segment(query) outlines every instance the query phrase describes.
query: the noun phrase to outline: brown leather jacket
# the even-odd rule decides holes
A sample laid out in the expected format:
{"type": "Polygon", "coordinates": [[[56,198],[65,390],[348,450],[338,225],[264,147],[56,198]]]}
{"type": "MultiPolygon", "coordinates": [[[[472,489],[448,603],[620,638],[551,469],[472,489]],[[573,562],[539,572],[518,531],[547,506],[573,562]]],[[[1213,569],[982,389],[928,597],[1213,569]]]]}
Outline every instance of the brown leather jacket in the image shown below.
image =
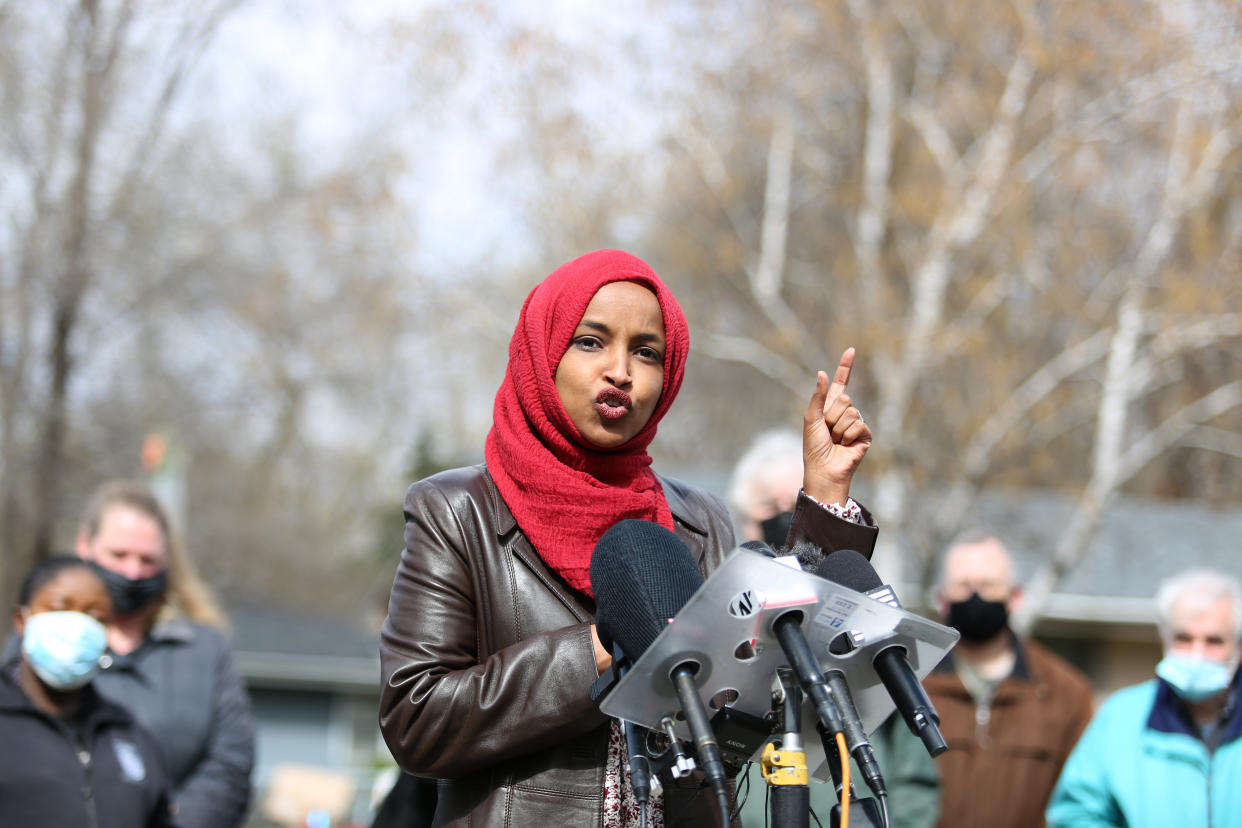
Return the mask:
{"type": "MultiPolygon", "coordinates": [[[[603,817],[603,781],[609,725],[588,695],[597,674],[590,631],[594,607],[590,599],[572,589],[542,561],[519,528],[483,465],[446,471],[410,486],[405,503],[405,548],[393,583],[388,616],[382,628],[380,727],[391,752],[404,771],[440,779],[435,826],[601,826],[603,817]]],[[[728,511],[717,498],[678,481],[660,477],[679,538],[687,544],[706,576],[735,546],[728,511]]],[[[869,555],[877,530],[840,520],[801,496],[790,538],[812,540],[829,549],[850,547],[869,555]]],[[[716,823],[716,808],[711,794],[665,788],[666,825],[708,825],[716,823]]]]}
{"type": "Polygon", "coordinates": [[[1001,682],[989,704],[978,706],[957,675],[951,653],[923,682],[941,718],[940,728],[950,749],[937,759],[941,777],[941,807],[938,825],[944,828],[981,828],[1000,825],[1009,828],[1043,828],[1045,808],[1064,762],[1093,714],[1093,692],[1082,673],[1035,641],[1017,642],[1017,659],[1012,674],[1001,682]]]}

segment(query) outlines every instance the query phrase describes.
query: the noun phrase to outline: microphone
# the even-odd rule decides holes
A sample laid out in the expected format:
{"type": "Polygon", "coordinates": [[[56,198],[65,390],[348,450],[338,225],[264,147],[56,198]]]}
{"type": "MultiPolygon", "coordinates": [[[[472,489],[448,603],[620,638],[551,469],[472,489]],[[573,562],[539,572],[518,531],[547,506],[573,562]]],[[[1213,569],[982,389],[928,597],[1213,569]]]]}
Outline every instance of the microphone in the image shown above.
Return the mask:
{"type": "Polygon", "coordinates": [[[676,535],[658,524],[642,520],[628,519],[615,524],[604,533],[595,546],[590,565],[590,579],[596,602],[595,620],[601,643],[609,650],[619,645],[630,662],[636,662],[700,586],[703,579],[690,551],[676,535]]]}
{"type": "MultiPolygon", "coordinates": [[[[912,733],[922,740],[929,754],[934,758],[949,748],[938,727],[940,718],[922,685],[918,680],[909,664],[905,647],[895,644],[881,650],[873,659],[873,667],[912,733]]],[[[892,589],[884,584],[869,562],[856,551],[843,549],[828,555],[816,571],[822,577],[858,592],[865,593],[876,599],[900,608],[892,589]]]]}
{"type": "MultiPolygon", "coordinates": [[[[801,628],[803,617],[800,611],[792,610],[779,616],[773,624],[773,630],[806,696],[810,698],[816,711],[820,724],[832,733],[843,732],[843,722],[811,648],[801,628]]],[[[767,544],[761,541],[748,541],[741,547],[772,558],[781,557],[767,544]]],[[[809,547],[802,552],[806,560],[813,560],[809,547]]]]}
{"type": "MultiPolygon", "coordinates": [[[[614,525],[598,540],[590,563],[590,578],[597,605],[596,618],[597,633],[605,647],[619,647],[629,660],[636,662],[704,581],[688,547],[670,531],[650,521],[627,519],[614,525]]],[[[689,659],[672,667],[668,675],[674,685],[705,775],[717,797],[723,823],[728,824],[729,814],[726,774],[719,748],[694,679],[701,665],[689,659]]]]}
{"type": "Polygon", "coordinates": [[[790,548],[782,547],[774,547],[765,541],[753,540],[742,543],[740,548],[755,552],[791,566],[796,562],[796,568],[809,572],[813,572],[821,561],[826,557],[821,548],[809,543],[799,543],[790,548]]]}
{"type": "MultiPolygon", "coordinates": [[[[844,735],[849,753],[853,755],[868,786],[879,796],[887,794],[879,766],[862,724],[843,672],[834,668],[823,673],[823,678],[837,706],[842,726],[838,729],[844,735]]],[[[829,580],[849,586],[834,576],[840,564],[829,566],[829,562],[841,554],[835,553],[826,557],[822,551],[813,547],[805,551],[798,547],[800,560],[819,564],[813,568],[816,574],[829,580]]],[[[857,552],[850,552],[865,562],[857,552]]]]}

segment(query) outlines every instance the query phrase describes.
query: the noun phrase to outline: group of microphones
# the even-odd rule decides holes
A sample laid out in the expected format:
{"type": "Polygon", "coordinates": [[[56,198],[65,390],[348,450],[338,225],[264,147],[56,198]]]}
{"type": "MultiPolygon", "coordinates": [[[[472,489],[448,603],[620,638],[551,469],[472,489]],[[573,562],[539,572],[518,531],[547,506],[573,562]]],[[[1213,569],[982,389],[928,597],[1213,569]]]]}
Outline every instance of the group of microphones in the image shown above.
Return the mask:
{"type": "Polygon", "coordinates": [[[826,553],[807,546],[782,555],[760,541],[749,542],[733,552],[706,583],[688,547],[669,530],[645,520],[623,520],[609,529],[596,544],[590,567],[598,636],[614,657],[613,666],[591,688],[603,711],[623,721],[628,750],[631,785],[645,824],[658,773],[667,768],[675,778],[687,777],[697,768],[719,805],[721,826],[731,823],[728,780],[760,755],[769,790],[770,824],[777,828],[809,826],[808,765],[802,731],[813,726],[839,801],[832,813],[833,825],[888,826],[887,790],[863,718],[876,724],[895,708],[933,757],[947,748],[938,726],[940,720],[909,660],[921,654],[924,675],[957,638],[952,631],[906,612],[863,555],[850,549],[826,553]],[[874,798],[858,799],[850,781],[848,759],[852,756],[874,798]],[[861,716],[854,696],[863,693],[867,716],[861,716]]]}

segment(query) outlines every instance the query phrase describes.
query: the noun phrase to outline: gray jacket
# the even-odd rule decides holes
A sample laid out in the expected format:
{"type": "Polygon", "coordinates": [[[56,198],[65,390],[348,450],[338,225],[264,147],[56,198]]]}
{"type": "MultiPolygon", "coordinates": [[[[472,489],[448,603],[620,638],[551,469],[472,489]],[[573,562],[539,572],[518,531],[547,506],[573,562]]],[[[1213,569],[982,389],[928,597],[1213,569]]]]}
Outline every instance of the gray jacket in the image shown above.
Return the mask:
{"type": "Polygon", "coordinates": [[[241,822],[249,803],[251,789],[250,776],[254,758],[254,731],[249,698],[235,669],[228,640],[215,629],[178,618],[157,625],[140,648],[124,656],[104,655],[104,667],[93,681],[98,692],[124,707],[152,734],[163,751],[173,783],[178,824],[187,828],[232,828],[241,822]]]}

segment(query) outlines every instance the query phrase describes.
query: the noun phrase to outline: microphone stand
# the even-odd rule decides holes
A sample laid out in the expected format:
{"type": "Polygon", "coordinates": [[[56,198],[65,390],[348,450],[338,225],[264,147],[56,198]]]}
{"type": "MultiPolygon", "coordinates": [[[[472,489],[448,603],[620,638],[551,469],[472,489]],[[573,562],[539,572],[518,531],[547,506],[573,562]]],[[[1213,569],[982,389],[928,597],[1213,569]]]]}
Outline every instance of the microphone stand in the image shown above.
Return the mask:
{"type": "MultiPolygon", "coordinates": [[[[647,828],[649,803],[653,792],[658,796],[661,788],[659,780],[654,776],[650,759],[645,746],[646,729],[629,720],[619,720],[623,731],[627,748],[631,790],[640,810],[640,828],[647,828]]],[[[616,684],[629,670],[630,661],[619,644],[613,643],[612,649],[614,658],[612,667],[597,678],[590,688],[591,699],[597,703],[610,692],[616,684]]],[[[681,771],[680,764],[674,772],[681,771]]]]}
{"type": "Polygon", "coordinates": [[[639,726],[625,720],[622,725],[624,731],[629,757],[629,764],[631,787],[635,801],[640,807],[640,828],[645,828],[648,824],[648,813],[649,803],[653,790],[653,778],[650,761],[646,752],[639,726]]]}
{"type": "MultiPolygon", "coordinates": [[[[777,673],[784,695],[782,706],[782,734],[780,744],[768,743],[762,752],[761,767],[764,778],[769,787],[769,824],[774,828],[810,828],[809,774],[799,729],[803,692],[800,684],[790,668],[778,668],[777,673]]],[[[852,780],[846,789],[841,767],[842,757],[834,734],[820,722],[816,724],[838,800],[831,812],[831,828],[840,828],[842,821],[842,802],[849,801],[849,825],[855,828],[888,828],[889,824],[884,802],[871,797],[858,798],[852,780]]]]}
{"type": "Polygon", "coordinates": [[[783,729],[779,749],[773,741],[765,745],[761,758],[761,767],[764,778],[769,787],[769,806],[770,824],[775,828],[809,828],[809,779],[808,768],[799,730],[802,704],[802,689],[790,669],[780,668],[777,673],[784,695],[782,706],[783,729]]]}

